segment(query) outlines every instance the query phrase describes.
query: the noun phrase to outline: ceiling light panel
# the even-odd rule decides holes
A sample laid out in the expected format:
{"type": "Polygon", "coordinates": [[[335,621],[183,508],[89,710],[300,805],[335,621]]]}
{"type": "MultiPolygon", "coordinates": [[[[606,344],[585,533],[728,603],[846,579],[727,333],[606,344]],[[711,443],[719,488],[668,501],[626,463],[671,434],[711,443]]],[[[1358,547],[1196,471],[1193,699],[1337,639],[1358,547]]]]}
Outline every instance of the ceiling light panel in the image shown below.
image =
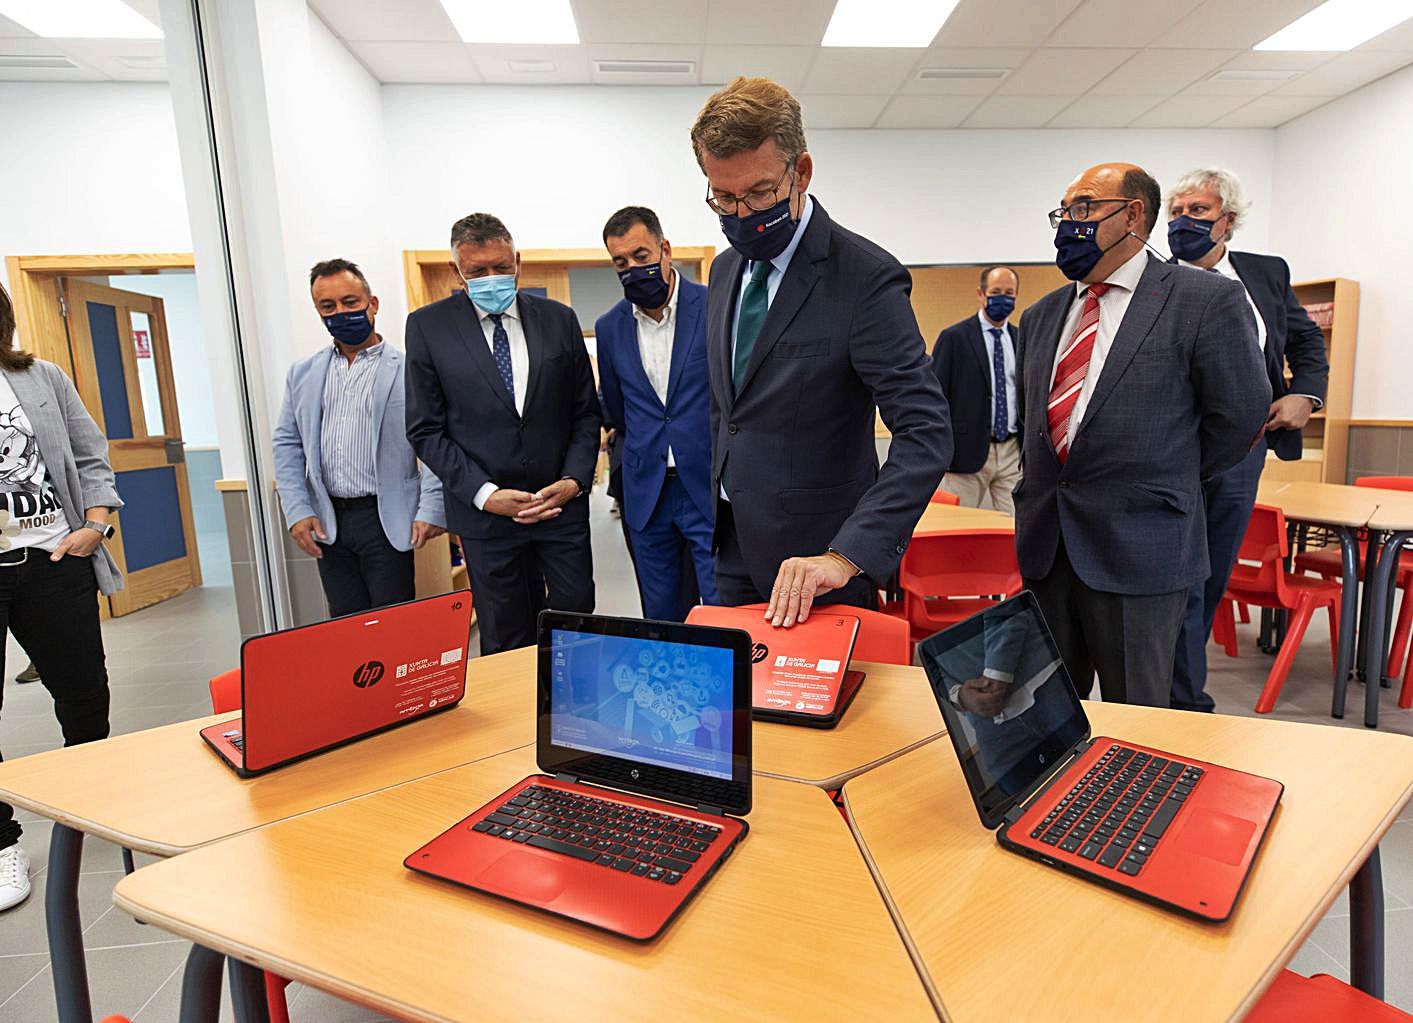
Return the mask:
{"type": "Polygon", "coordinates": [[[578,44],[580,39],[569,0],[514,0],[510,3],[491,3],[484,0],[439,0],[463,42],[486,44],[578,44]]]}
{"type": "Polygon", "coordinates": [[[1406,0],[1328,0],[1253,47],[1259,51],[1347,51],[1413,17],[1413,6],[1406,0]]]}
{"type": "Polygon", "coordinates": [[[957,5],[958,0],[838,0],[822,41],[824,47],[928,47],[957,5]]]}
{"type": "Polygon", "coordinates": [[[163,37],[160,29],[121,0],[0,0],[0,14],[12,20],[39,36],[51,38],[158,39],[163,37]]]}

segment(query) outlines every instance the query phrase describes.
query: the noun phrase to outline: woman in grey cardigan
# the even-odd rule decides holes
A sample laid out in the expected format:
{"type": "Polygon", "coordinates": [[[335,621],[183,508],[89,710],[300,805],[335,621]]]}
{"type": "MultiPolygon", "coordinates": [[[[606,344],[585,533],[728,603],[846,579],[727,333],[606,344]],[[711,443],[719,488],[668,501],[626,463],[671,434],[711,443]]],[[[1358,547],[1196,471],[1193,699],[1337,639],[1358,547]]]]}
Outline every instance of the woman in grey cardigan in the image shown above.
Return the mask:
{"type": "MultiPolygon", "coordinates": [[[[106,438],[85,409],[70,379],[56,366],[12,348],[15,320],[9,295],[0,286],[0,679],[4,674],[4,632],[9,629],[31,657],[51,697],[67,746],[97,740],[109,735],[109,691],[96,594],[111,594],[123,586],[116,564],[102,542],[112,535],[109,514],[121,506],[108,458],[106,438]]],[[[0,802],[0,911],[18,904],[30,894],[29,860],[17,841],[22,831],[11,806],[0,802]]]]}

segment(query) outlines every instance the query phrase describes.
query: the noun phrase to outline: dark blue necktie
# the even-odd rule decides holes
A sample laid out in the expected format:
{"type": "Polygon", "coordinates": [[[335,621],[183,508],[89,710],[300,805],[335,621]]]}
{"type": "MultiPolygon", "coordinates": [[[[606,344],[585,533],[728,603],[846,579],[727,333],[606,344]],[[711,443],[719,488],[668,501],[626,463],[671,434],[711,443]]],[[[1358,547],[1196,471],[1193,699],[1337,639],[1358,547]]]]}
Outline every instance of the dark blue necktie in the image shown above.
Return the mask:
{"type": "Polygon", "coordinates": [[[992,436],[995,441],[1004,441],[1009,435],[1009,421],[1006,386],[1005,357],[1001,338],[1002,330],[995,328],[989,328],[989,332],[992,336],[992,349],[994,408],[992,436]]]}
{"type": "Polygon", "coordinates": [[[513,406],[515,400],[514,381],[512,363],[507,332],[502,322],[503,314],[488,314],[494,325],[493,338],[493,356],[513,406]]]}

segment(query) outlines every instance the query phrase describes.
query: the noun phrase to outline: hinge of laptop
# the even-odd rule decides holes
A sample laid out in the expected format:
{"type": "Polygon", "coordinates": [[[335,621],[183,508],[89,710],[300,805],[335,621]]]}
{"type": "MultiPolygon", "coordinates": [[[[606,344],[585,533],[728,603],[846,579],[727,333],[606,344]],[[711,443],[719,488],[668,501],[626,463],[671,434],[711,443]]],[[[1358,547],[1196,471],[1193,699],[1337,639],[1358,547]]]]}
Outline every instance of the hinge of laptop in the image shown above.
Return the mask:
{"type": "Polygon", "coordinates": [[[1026,808],[1018,804],[1011,807],[1004,816],[1004,820],[1010,824],[1016,824],[1024,814],[1026,808]]]}
{"type": "Polygon", "coordinates": [[[725,812],[723,808],[719,806],[711,804],[703,804],[697,804],[696,809],[700,812],[716,816],[724,816],[725,812]]]}
{"type": "Polygon", "coordinates": [[[554,777],[559,781],[572,784],[577,784],[579,780],[577,776],[569,773],[556,773],[554,777]]]}

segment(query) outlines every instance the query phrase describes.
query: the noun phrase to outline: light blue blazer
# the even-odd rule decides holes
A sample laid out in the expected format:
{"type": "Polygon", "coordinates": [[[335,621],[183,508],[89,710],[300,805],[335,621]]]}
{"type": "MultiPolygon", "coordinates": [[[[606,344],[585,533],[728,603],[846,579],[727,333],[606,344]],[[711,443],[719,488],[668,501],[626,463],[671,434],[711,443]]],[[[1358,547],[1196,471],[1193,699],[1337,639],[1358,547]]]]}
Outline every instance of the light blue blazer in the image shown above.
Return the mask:
{"type": "MultiPolygon", "coordinates": [[[[403,352],[387,344],[379,363],[374,384],[374,440],[379,518],[391,546],[401,551],[411,550],[411,526],[416,520],[440,527],[446,526],[441,482],[427,469],[419,464],[406,435],[403,352]]],[[[289,368],[282,410],[273,434],[275,472],[281,504],[288,526],[310,516],[317,516],[330,544],[336,539],[336,518],[324,481],[321,454],[321,435],[323,396],[331,353],[325,348],[289,368]]]]}

